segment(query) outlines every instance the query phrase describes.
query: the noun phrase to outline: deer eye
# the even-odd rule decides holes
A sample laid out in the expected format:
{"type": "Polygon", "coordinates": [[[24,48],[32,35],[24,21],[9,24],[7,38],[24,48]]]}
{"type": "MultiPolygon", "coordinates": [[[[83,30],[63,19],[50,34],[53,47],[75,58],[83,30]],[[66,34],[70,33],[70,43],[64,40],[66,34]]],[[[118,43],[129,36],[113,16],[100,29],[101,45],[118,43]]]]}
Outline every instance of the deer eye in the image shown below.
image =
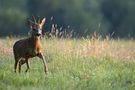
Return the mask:
{"type": "Polygon", "coordinates": [[[36,31],[35,27],[33,30],[36,31]]]}
{"type": "Polygon", "coordinates": [[[39,32],[37,31],[39,30],[34,28],[33,31],[35,32],[39,32]]]}

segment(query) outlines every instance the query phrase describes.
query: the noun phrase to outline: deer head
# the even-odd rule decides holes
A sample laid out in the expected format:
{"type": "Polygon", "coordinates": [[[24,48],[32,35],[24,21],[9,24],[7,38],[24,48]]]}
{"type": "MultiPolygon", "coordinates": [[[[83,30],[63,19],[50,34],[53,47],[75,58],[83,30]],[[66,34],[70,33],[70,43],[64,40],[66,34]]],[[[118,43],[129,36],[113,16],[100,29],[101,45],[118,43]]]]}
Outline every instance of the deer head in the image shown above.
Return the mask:
{"type": "Polygon", "coordinates": [[[45,23],[46,18],[44,18],[40,21],[39,17],[35,18],[35,16],[31,16],[33,17],[33,21],[29,19],[28,20],[28,26],[29,24],[32,30],[32,36],[36,37],[40,37],[42,34],[42,30],[43,26],[45,23]]]}

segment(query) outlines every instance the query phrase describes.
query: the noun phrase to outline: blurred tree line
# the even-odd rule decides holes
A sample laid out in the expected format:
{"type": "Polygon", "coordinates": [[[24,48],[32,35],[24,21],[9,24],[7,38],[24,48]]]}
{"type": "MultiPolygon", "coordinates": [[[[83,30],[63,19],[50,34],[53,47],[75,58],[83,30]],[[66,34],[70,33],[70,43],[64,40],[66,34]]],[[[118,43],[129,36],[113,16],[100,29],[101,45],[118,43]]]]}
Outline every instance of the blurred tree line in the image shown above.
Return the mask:
{"type": "Polygon", "coordinates": [[[0,0],[0,36],[17,35],[26,35],[29,29],[29,27],[27,24],[27,18],[31,16],[32,14],[41,16],[41,19],[44,15],[47,19],[46,24],[44,27],[44,33],[50,30],[51,30],[52,23],[53,24],[57,24],[57,28],[64,28],[62,29],[70,28],[72,28],[68,30],[74,30],[76,36],[84,36],[91,35],[95,32],[103,36],[110,35],[113,37],[119,37],[123,38],[130,37],[135,37],[135,9],[135,0],[0,0]]]}

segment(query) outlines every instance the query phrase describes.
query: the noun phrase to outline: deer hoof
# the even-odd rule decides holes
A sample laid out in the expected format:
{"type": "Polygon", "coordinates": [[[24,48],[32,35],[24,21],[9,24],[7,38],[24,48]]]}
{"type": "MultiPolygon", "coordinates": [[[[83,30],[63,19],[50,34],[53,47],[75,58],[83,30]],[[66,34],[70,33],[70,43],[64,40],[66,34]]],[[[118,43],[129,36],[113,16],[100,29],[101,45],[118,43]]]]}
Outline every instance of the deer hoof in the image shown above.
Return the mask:
{"type": "Polygon", "coordinates": [[[45,74],[48,74],[48,70],[45,70],[45,74]]]}

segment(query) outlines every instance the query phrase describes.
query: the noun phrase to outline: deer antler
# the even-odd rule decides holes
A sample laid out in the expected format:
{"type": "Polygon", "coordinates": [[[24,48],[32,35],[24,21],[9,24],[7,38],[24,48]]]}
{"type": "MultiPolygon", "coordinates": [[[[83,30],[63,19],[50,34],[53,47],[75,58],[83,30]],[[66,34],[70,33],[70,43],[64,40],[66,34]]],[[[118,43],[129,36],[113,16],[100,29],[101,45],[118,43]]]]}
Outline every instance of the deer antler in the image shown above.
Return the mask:
{"type": "Polygon", "coordinates": [[[40,24],[40,16],[37,16],[38,24],[40,24]]]}
{"type": "Polygon", "coordinates": [[[36,20],[35,16],[33,15],[32,15],[34,22],[37,23],[36,20]]]}

